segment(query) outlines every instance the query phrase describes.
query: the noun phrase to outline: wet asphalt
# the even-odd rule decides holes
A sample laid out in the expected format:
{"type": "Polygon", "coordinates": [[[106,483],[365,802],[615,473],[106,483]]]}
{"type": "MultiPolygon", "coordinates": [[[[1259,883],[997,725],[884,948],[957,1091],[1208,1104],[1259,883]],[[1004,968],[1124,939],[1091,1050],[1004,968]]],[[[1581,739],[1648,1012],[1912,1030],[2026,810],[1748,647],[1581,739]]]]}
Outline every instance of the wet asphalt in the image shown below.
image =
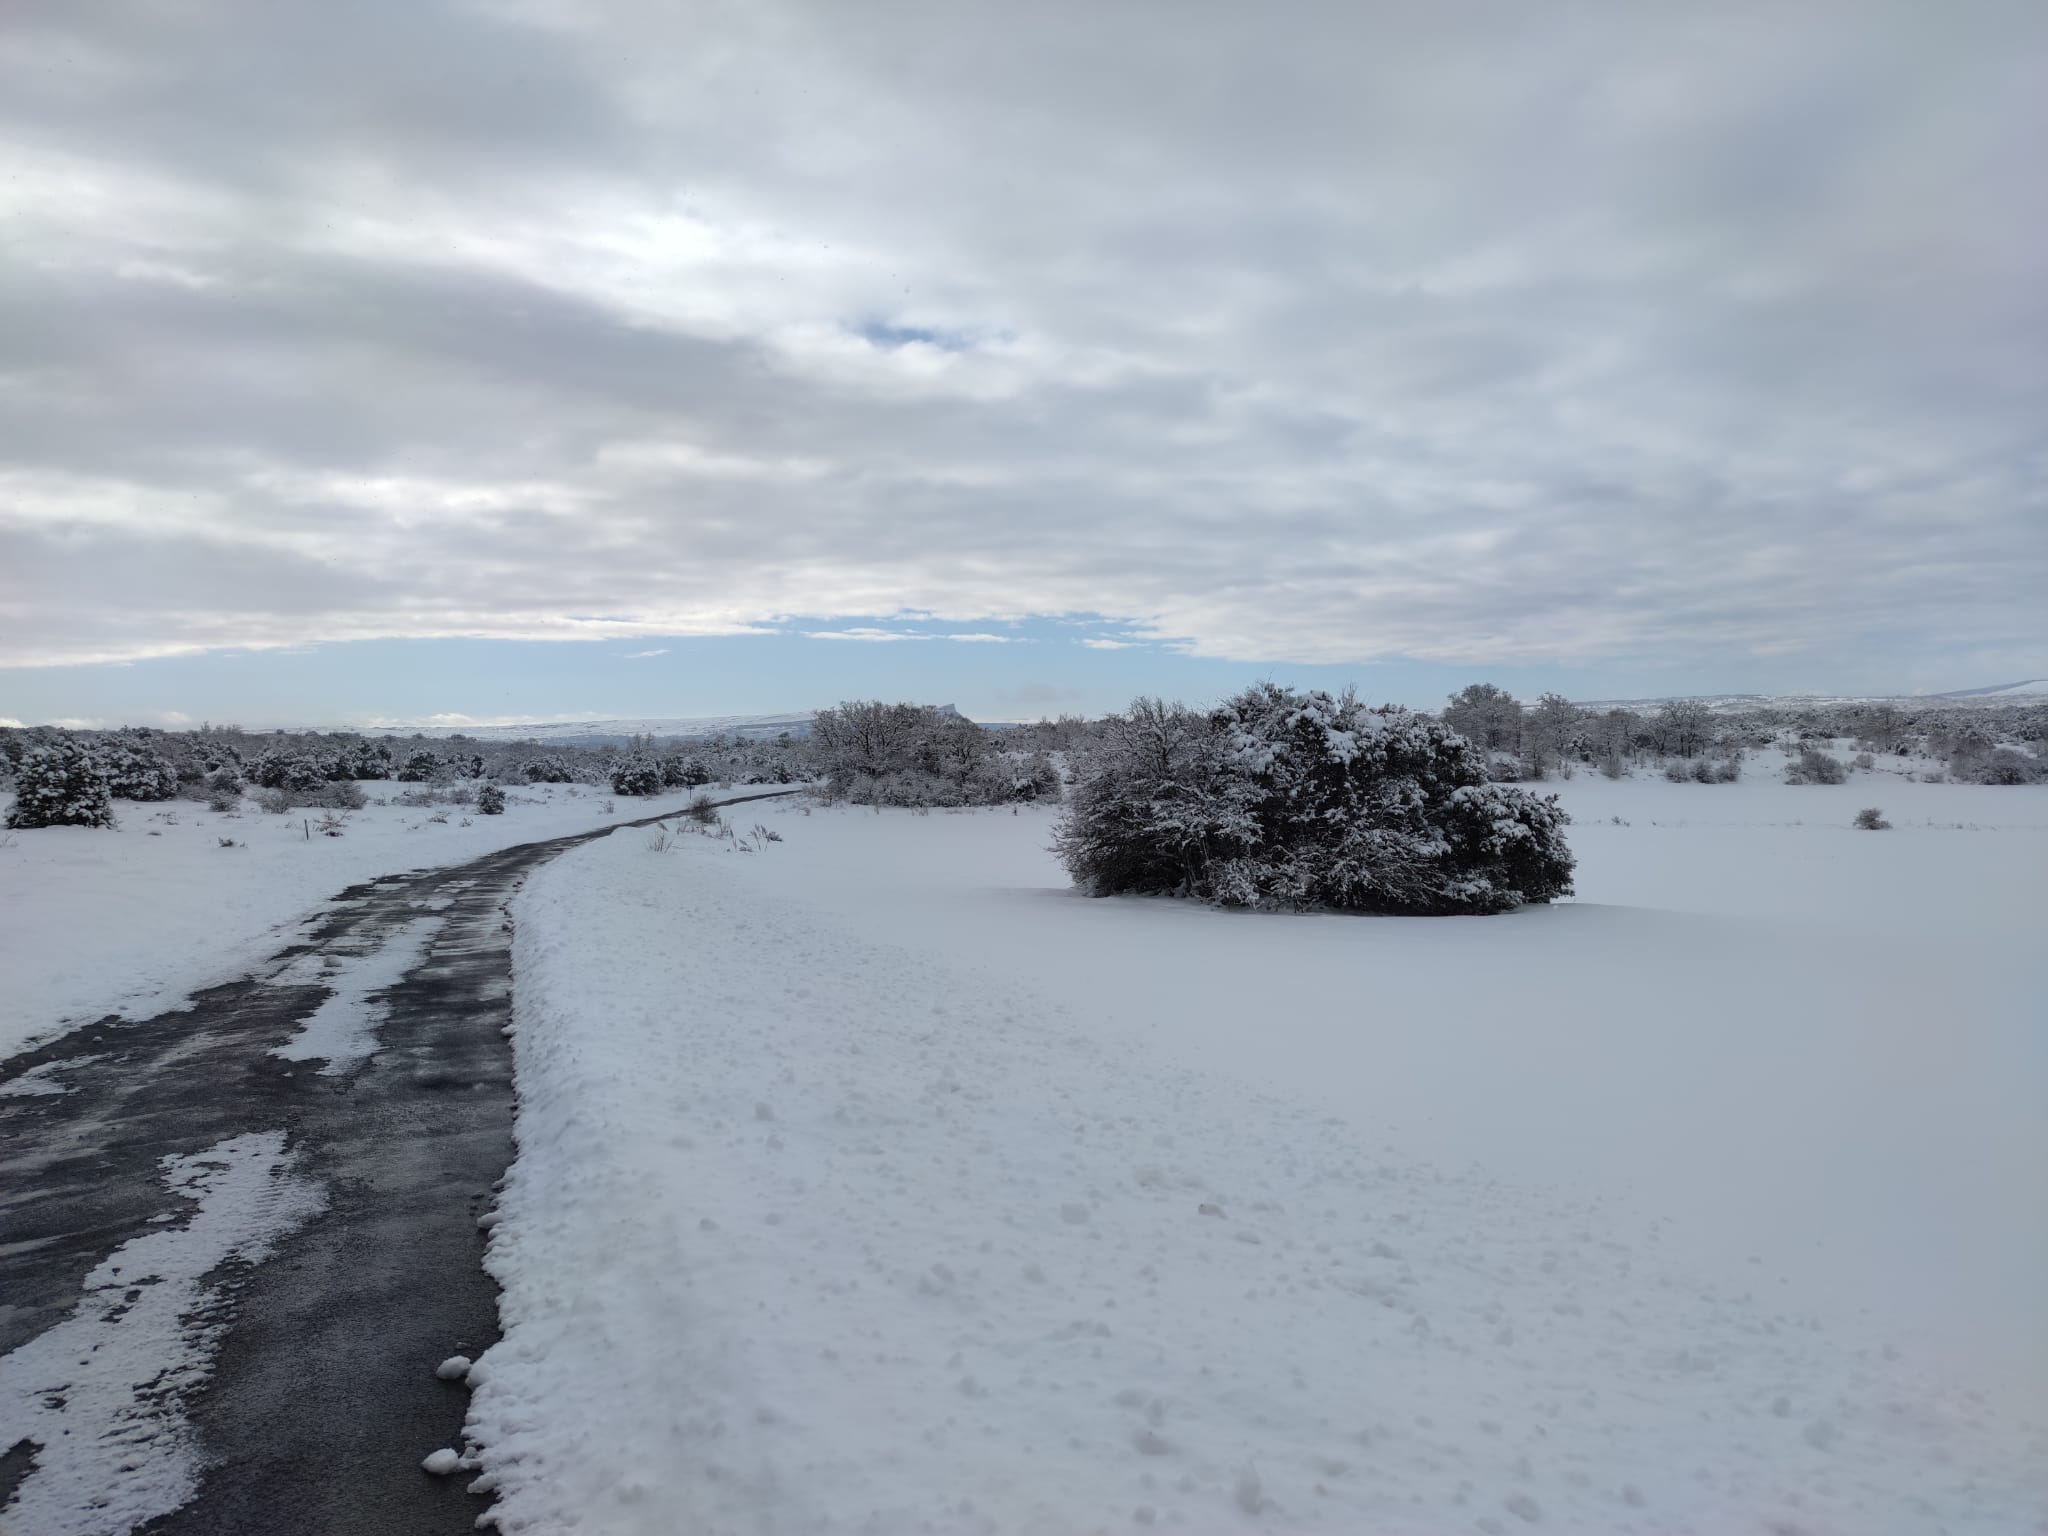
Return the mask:
{"type": "MultiPolygon", "coordinates": [[[[209,1380],[181,1404],[208,1463],[195,1499],[140,1529],[154,1536],[435,1536],[470,1531],[490,1500],[466,1492],[466,1476],[430,1477],[418,1465],[433,1449],[460,1445],[467,1391],[432,1374],[449,1354],[478,1355],[498,1338],[497,1287],[482,1267],[485,1234],[476,1225],[514,1153],[509,899],[533,868],[571,847],[671,812],[498,851],[458,866],[385,877],[341,892],[251,976],[196,993],[179,1008],[136,1022],[110,1017],[0,1063],[0,1083],[48,1063],[96,1059],[62,1069],[63,1094],[0,1097],[0,1355],[62,1321],[79,1302],[84,1278],[117,1247],[189,1208],[163,1188],[158,1163],[250,1131],[284,1130],[303,1173],[324,1183],[328,1208],[285,1239],[265,1262],[209,1276],[227,1328],[209,1380]],[[378,998],[386,1012],[373,1057],[335,1076],[271,1054],[330,993],[316,978],[325,960],[360,956],[428,913],[442,920],[423,961],[378,998]]],[[[0,1446],[0,1532],[13,1489],[34,1466],[35,1445],[0,1446]]],[[[721,798],[721,806],[796,792],[780,790],[721,798]]]]}

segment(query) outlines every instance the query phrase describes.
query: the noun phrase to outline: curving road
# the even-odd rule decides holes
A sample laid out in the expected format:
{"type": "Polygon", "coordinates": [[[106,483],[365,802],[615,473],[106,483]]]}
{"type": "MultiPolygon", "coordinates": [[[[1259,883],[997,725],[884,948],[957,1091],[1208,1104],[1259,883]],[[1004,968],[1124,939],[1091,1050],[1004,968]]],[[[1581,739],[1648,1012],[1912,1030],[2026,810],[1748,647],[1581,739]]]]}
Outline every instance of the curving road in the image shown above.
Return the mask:
{"type": "MultiPolygon", "coordinates": [[[[496,1286],[483,1271],[479,1218],[513,1154],[510,929],[504,905],[532,868],[617,826],[505,849],[459,866],[391,876],[342,892],[311,921],[305,936],[246,978],[197,993],[182,1007],[139,1022],[105,1019],[0,1065],[0,1202],[0,1491],[0,1536],[139,1529],[161,1536],[467,1533],[489,1503],[460,1476],[432,1478],[418,1468],[426,1453],[460,1443],[466,1392],[432,1374],[445,1356],[479,1353],[497,1337],[496,1286]],[[276,1055],[381,955],[401,979],[365,993],[383,1016],[370,1056],[331,1063],[276,1055]],[[178,1259],[161,1245],[204,1228],[223,1232],[218,1259],[187,1260],[190,1303],[176,1300],[178,1259]],[[147,1361],[152,1329],[183,1350],[184,1366],[130,1384],[117,1368],[128,1351],[147,1361]],[[233,1198],[207,1195],[237,1178],[271,1224],[258,1232],[234,1226],[233,1198]],[[159,1509],[182,1464],[196,1483],[176,1510],[136,1524],[122,1512],[159,1509]],[[8,1416],[9,1382],[35,1399],[8,1416]],[[182,1193],[167,1184],[167,1169],[186,1170],[182,1193]],[[172,1321],[149,1321],[152,1300],[172,1321]]],[[[798,792],[780,790],[719,800],[725,806],[798,792]]]]}

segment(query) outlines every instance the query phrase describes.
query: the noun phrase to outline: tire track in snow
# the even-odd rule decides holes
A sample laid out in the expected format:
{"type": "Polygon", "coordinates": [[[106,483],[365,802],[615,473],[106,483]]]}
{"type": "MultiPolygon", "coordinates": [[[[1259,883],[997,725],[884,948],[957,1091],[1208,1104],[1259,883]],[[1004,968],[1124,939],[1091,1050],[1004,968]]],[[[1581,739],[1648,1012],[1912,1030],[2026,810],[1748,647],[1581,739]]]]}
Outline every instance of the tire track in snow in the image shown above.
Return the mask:
{"type": "Polygon", "coordinates": [[[48,1536],[104,1536],[169,1512],[193,1496],[202,1467],[192,1428],[178,1408],[181,1397],[206,1377],[226,1326],[225,1312],[239,1276],[269,1257],[283,1236],[321,1211],[326,1198],[318,1183],[301,1175],[280,1131],[235,1136],[195,1154],[163,1158],[163,1184],[174,1196],[198,1202],[186,1223],[128,1240],[89,1274],[79,1306],[68,1319],[0,1361],[0,1444],[34,1443],[38,1451],[6,1514],[11,1527],[48,1536]]]}

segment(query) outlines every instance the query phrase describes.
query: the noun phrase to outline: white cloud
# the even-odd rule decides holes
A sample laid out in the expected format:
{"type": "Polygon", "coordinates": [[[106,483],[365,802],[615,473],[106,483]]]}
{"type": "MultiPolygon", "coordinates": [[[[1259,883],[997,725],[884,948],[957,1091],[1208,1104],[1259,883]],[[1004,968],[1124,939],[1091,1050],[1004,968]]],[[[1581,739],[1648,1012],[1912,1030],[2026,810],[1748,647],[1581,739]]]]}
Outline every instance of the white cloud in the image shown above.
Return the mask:
{"type": "Polygon", "coordinates": [[[807,638],[825,640],[870,643],[888,643],[929,640],[931,635],[886,630],[873,627],[856,627],[842,630],[806,631],[801,632],[807,638]]]}
{"type": "Polygon", "coordinates": [[[1029,616],[1106,614],[1119,629],[1083,642],[1266,661],[1357,662],[1397,655],[1473,664],[1763,657],[1809,677],[2041,651],[2038,593],[2047,585],[2035,145],[2047,135],[2048,11],[1989,8],[1939,20],[1942,71],[1923,67],[1936,21],[1842,3],[1701,19],[1655,6],[1554,14],[1506,54],[1484,14],[1313,6],[1279,29],[1248,12],[1132,3],[1094,17],[1083,57],[1059,12],[1007,11],[992,55],[984,15],[761,2],[705,22],[618,0],[423,11],[399,51],[360,7],[270,7],[223,35],[200,4],[125,22],[84,7],[25,18],[0,54],[0,280],[15,299],[0,399],[0,668],[394,636],[630,640],[769,632],[789,613],[846,642],[1010,641],[997,627],[1029,616]],[[947,630],[852,625],[878,613],[947,630]]]}
{"type": "Polygon", "coordinates": [[[669,648],[663,647],[622,654],[622,659],[645,659],[657,657],[669,654],[669,648]]]}

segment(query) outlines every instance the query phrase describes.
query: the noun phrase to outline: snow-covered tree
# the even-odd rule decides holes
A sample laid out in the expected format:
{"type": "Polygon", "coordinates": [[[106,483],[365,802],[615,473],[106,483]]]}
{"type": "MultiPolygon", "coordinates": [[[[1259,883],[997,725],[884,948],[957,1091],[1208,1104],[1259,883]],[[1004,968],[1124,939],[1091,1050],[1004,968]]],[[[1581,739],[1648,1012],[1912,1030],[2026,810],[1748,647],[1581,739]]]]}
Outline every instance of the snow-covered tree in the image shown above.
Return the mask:
{"type": "Polygon", "coordinates": [[[114,822],[109,781],[94,753],[76,738],[64,734],[25,751],[15,773],[15,802],[7,814],[6,825],[11,828],[35,828],[53,826],[112,827],[114,822]]]}
{"type": "Polygon", "coordinates": [[[110,792],[114,797],[145,802],[157,802],[172,799],[178,791],[178,775],[174,763],[148,745],[147,738],[122,734],[102,739],[93,752],[107,780],[110,792]]]}
{"type": "Polygon", "coordinates": [[[1355,698],[1261,684],[1205,715],[1147,698],[1105,723],[1100,741],[1087,752],[1056,836],[1056,849],[1079,884],[1094,893],[1176,891],[1230,904],[1420,913],[1495,912],[1569,893],[1572,861],[1560,831],[1568,819],[1555,800],[1489,782],[1483,754],[1441,723],[1397,708],[1367,709],[1355,698]]]}
{"type": "Polygon", "coordinates": [[[615,794],[626,796],[646,796],[659,794],[663,787],[662,772],[657,764],[643,757],[634,756],[622,759],[612,767],[610,775],[611,788],[615,794]]]}
{"type": "Polygon", "coordinates": [[[306,751],[280,746],[265,750],[249,768],[248,779],[263,788],[280,789],[299,794],[316,791],[329,781],[328,769],[317,757],[306,751]]]}
{"type": "Polygon", "coordinates": [[[1691,758],[1709,745],[1713,737],[1713,718],[1706,704],[1697,699],[1676,699],[1665,703],[1656,716],[1655,724],[1661,748],[1685,758],[1691,758]]]}
{"type": "Polygon", "coordinates": [[[506,798],[501,787],[494,783],[486,782],[480,786],[477,792],[476,807],[480,815],[499,815],[504,813],[506,808],[506,798]]]}
{"type": "Polygon", "coordinates": [[[1225,740],[1215,721],[1180,704],[1141,696],[1124,715],[1110,716],[1087,754],[1055,836],[1055,849],[1078,884],[1096,894],[1168,891],[1186,895],[1214,895],[1216,866],[1246,855],[1258,842],[1259,830],[1250,812],[1251,791],[1244,777],[1229,772],[1225,740]]]}
{"type": "Polygon", "coordinates": [[[1523,716],[1523,706],[1506,691],[1488,683],[1475,683],[1451,697],[1441,715],[1443,722],[1470,743],[1488,752],[1515,752],[1519,751],[1523,716]]]}
{"type": "Polygon", "coordinates": [[[1539,780],[1565,768],[1568,763],[1583,755],[1586,746],[1581,711],[1567,699],[1555,693],[1545,693],[1523,716],[1523,744],[1526,776],[1539,780]]]}
{"type": "Polygon", "coordinates": [[[422,749],[411,753],[393,776],[400,782],[431,782],[442,776],[445,770],[441,758],[433,752],[422,749]]]}
{"type": "MultiPolygon", "coordinates": [[[[1038,796],[1045,784],[1024,768],[1030,754],[1008,751],[1000,737],[948,707],[854,700],[817,714],[807,750],[813,774],[825,782],[827,794],[878,805],[929,806],[989,805],[1038,796]]],[[[749,781],[793,781],[798,765],[795,743],[777,742],[770,761],[750,760],[745,771],[749,781]]]]}

